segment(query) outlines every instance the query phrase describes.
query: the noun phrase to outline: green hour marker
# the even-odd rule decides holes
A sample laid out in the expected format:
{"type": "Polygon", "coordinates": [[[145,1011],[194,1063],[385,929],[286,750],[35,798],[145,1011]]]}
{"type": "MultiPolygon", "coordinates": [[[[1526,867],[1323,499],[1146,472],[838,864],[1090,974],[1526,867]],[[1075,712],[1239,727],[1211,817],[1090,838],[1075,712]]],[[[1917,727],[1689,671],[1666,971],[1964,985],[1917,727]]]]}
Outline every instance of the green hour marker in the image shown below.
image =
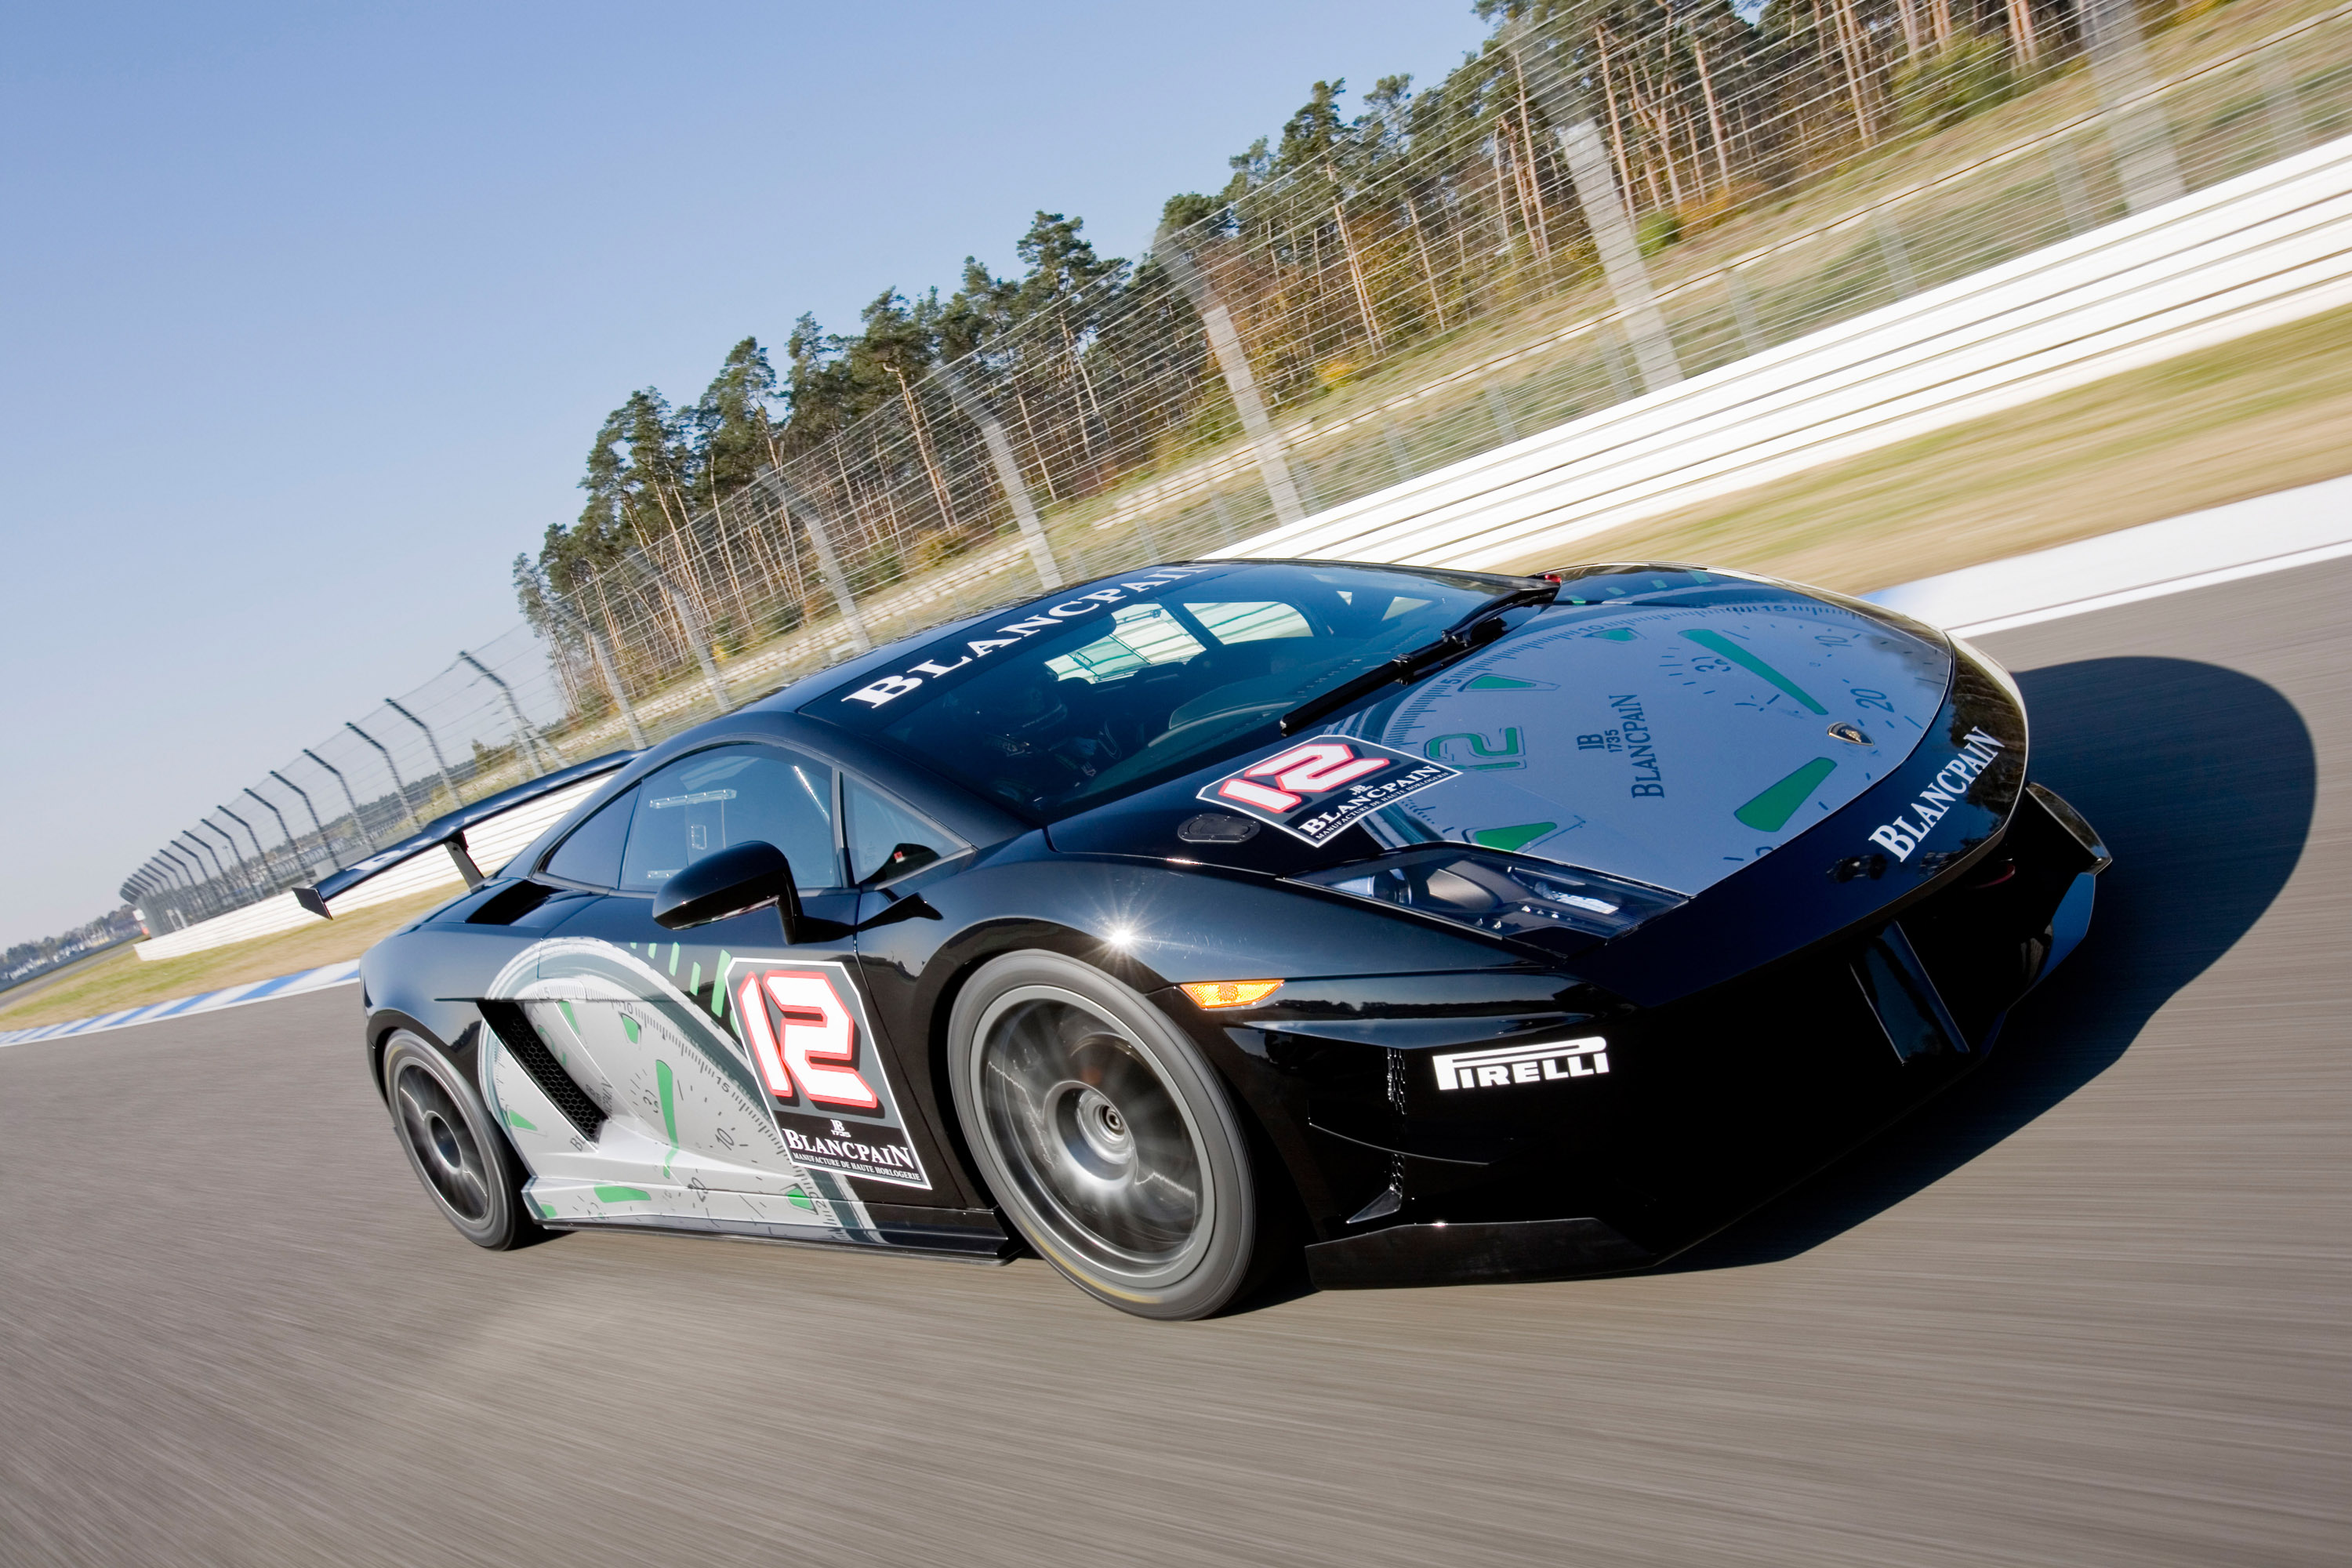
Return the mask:
{"type": "Polygon", "coordinates": [[[1773,833],[1780,830],[1835,769],[1836,764],[1831,758],[1817,758],[1782,778],[1734,811],[1736,820],[1759,832],[1773,833]]]}
{"type": "Polygon", "coordinates": [[[536,1125],[511,1109],[506,1109],[504,1112],[505,1120],[509,1125],[523,1130],[537,1131],[536,1125]]]}
{"type": "Polygon", "coordinates": [[[641,1030],[638,1021],[632,1016],[623,1013],[620,1018],[626,1038],[633,1044],[639,1040],[641,1030]]]}
{"type": "Polygon", "coordinates": [[[1537,689],[1542,683],[1490,674],[1482,674],[1466,683],[1463,689],[1472,691],[1537,689]]]}
{"type": "Polygon", "coordinates": [[[1483,847],[1507,852],[1514,852],[1556,828],[1558,824],[1549,820],[1505,827],[1476,830],[1470,835],[1474,841],[1483,847]]]}
{"type": "Polygon", "coordinates": [[[1630,628],[1620,627],[1593,633],[1592,636],[1601,639],[1622,642],[1633,640],[1636,634],[1630,628]]]}
{"type": "Polygon", "coordinates": [[[1686,639],[1737,664],[1768,681],[1816,714],[1826,714],[1827,710],[1811,696],[1780,671],[1732,640],[1712,630],[1685,630],[1681,635],[1686,639]]]}
{"type": "Polygon", "coordinates": [[[688,988],[689,995],[698,994],[700,989],[701,966],[698,961],[690,966],[691,971],[688,988]]]}
{"type": "Polygon", "coordinates": [[[722,949],[719,953],[714,971],[714,987],[709,1007],[715,1016],[725,1016],[729,1005],[729,996],[726,983],[731,963],[731,953],[722,949]]]}
{"type": "Polygon", "coordinates": [[[673,942],[669,958],[668,968],[669,974],[674,977],[677,973],[681,951],[680,945],[673,942]]]}
{"type": "Polygon", "coordinates": [[[666,1179],[670,1176],[670,1162],[679,1149],[676,1120],[673,1070],[667,1062],[657,1058],[656,1063],[657,1091],[667,1135],[670,1147],[664,1158],[663,1173],[666,1179]]]}

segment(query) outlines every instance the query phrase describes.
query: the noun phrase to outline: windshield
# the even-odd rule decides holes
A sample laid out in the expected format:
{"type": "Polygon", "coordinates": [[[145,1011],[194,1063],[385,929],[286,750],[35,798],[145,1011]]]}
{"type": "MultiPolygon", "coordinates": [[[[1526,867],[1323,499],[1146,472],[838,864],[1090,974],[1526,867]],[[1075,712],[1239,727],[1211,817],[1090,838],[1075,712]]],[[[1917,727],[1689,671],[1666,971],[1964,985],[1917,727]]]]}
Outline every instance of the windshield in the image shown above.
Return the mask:
{"type": "Polygon", "coordinates": [[[978,623],[912,654],[896,673],[863,676],[801,710],[887,742],[984,795],[1051,819],[1187,773],[1272,733],[1282,714],[1308,697],[1431,640],[1492,597],[1526,586],[1524,579],[1418,569],[1332,565],[1214,563],[1159,568],[1089,584],[1066,597],[978,623]]]}

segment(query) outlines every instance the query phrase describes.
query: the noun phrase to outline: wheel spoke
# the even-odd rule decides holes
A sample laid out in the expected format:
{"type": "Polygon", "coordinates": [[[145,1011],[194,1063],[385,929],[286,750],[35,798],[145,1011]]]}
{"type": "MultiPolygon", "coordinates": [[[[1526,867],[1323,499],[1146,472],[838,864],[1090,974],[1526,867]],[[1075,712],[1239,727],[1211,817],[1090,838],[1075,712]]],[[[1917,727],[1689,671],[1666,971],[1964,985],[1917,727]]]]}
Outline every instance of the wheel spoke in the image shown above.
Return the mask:
{"type": "Polygon", "coordinates": [[[1108,1272],[1140,1280],[1181,1271],[1206,1239],[1207,1221],[1202,1144],[1180,1101],[1142,1047],[1122,1026],[1073,994],[1058,992],[1013,1001],[983,1022],[978,1087],[991,1144],[1008,1166],[1030,1209],[1062,1245],[1108,1272]]]}
{"type": "Polygon", "coordinates": [[[424,1068],[412,1062],[403,1067],[394,1086],[401,1130],[421,1174],[443,1204],[467,1226],[479,1225],[492,1214],[495,1205],[483,1158],[467,1118],[446,1089],[424,1068]]]}

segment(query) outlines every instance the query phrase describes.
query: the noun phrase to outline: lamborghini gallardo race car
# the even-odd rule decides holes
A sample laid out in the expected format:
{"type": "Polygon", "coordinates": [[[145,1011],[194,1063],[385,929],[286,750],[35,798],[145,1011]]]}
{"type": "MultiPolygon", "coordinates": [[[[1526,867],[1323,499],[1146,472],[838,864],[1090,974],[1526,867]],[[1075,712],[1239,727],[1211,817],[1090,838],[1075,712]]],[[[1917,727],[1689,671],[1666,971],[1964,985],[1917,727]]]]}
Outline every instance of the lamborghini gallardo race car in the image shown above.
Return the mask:
{"type": "MultiPolygon", "coordinates": [[[[366,1063],[424,1187],[461,1234],[495,1249],[553,1230],[654,1230],[998,1260],[1032,1251],[1106,1303],[1150,1318],[1206,1316],[1298,1263],[1324,1288],[1570,1278],[1638,1269],[1692,1247],[1984,1062],[2008,1010],[2084,936],[2106,850],[2079,814],[2029,777],[2027,717],[2009,675],[1963,642],[1870,604],[1735,572],[1618,563],[1522,578],[1365,564],[1208,561],[1129,572],[880,648],[638,753],[501,871],[371,950],[362,969],[366,1063]]],[[[418,841],[444,843],[463,859],[462,821],[418,841]]]]}

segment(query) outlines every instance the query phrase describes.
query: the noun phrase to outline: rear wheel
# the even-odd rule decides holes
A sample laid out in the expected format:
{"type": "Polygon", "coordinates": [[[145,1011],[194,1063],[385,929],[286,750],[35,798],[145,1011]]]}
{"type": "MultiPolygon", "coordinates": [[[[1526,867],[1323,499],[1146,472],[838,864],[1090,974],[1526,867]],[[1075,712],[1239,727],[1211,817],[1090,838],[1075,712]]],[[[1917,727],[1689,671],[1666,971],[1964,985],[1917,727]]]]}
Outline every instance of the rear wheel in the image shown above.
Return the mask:
{"type": "Polygon", "coordinates": [[[1132,1314],[1171,1321],[1206,1316],[1227,1305],[1250,1281],[1260,1247],[1260,1217],[1245,1131],[1213,1071],[1193,1046],[1138,993],[1088,965],[1057,954],[1032,951],[993,960],[966,985],[950,1016],[949,1049],[954,1102],[982,1173],[1025,1240],[1081,1289],[1132,1314]]]}
{"type": "Polygon", "coordinates": [[[476,1089],[437,1052],[415,1035],[404,1031],[394,1035],[384,1056],[384,1081],[394,1127],[414,1170],[445,1216],[466,1238],[485,1248],[509,1250],[542,1234],[523,1214],[519,1164],[505,1139],[498,1132],[476,1089]]]}

